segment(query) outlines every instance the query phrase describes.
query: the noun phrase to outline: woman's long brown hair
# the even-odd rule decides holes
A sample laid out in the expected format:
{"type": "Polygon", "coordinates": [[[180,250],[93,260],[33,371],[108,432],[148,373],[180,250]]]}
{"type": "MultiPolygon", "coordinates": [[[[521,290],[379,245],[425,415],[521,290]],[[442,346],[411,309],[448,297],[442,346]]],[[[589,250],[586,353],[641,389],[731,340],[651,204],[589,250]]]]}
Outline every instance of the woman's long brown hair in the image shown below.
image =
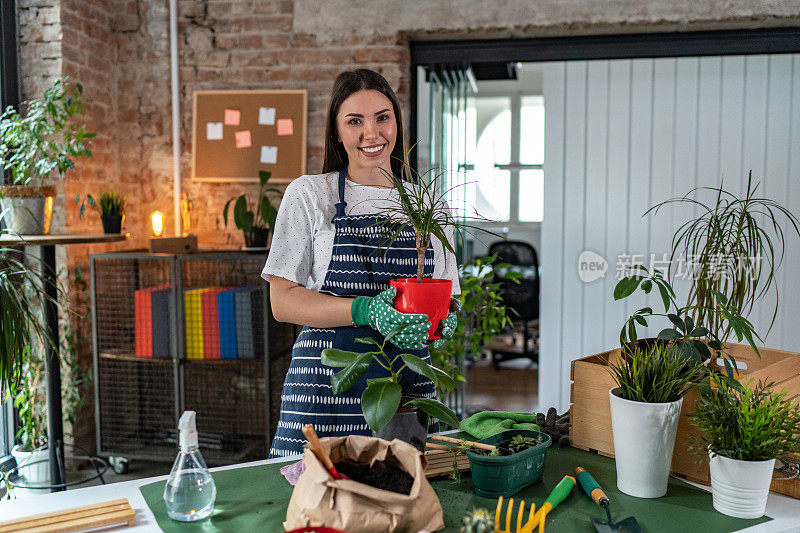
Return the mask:
{"type": "Polygon", "coordinates": [[[397,126],[397,138],[391,156],[391,166],[393,174],[400,179],[408,179],[407,172],[403,163],[405,159],[405,146],[401,111],[396,95],[384,77],[377,72],[367,69],[358,69],[350,71],[345,71],[339,74],[335,81],[330,101],[326,125],[323,167],[322,172],[327,173],[340,170],[347,167],[349,159],[342,143],[338,141],[337,117],[342,104],[350,95],[362,90],[376,90],[388,98],[392,104],[397,126]]]}

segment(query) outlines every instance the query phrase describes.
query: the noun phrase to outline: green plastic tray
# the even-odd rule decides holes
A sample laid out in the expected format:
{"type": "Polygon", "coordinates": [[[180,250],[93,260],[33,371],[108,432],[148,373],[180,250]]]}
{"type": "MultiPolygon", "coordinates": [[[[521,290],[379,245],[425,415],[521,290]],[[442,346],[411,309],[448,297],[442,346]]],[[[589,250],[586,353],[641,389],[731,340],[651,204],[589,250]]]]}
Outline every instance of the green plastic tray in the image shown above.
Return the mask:
{"type": "MultiPolygon", "coordinates": [[[[482,497],[491,498],[511,496],[541,479],[545,465],[546,453],[552,442],[547,434],[541,433],[545,440],[538,445],[515,454],[507,456],[494,456],[480,455],[467,450],[466,454],[469,460],[475,493],[482,497]]],[[[479,442],[494,445],[509,441],[515,435],[538,437],[539,433],[535,431],[523,430],[509,430],[479,441],[479,442]]]]}

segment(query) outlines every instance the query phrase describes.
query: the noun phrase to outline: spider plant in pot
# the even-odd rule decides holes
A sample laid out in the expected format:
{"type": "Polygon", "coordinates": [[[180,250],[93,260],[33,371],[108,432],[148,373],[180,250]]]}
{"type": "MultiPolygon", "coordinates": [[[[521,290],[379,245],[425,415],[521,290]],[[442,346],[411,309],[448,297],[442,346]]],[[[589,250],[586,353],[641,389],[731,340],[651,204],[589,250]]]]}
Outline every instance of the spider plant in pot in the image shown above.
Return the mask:
{"type": "Polygon", "coordinates": [[[69,169],[74,169],[74,159],[81,156],[92,156],[86,141],[97,134],[86,132],[84,126],[75,124],[72,119],[84,115],[82,86],[78,84],[71,88],[67,78],[56,80],[53,86],[45,90],[42,99],[29,101],[22,104],[23,114],[9,105],[0,117],[0,160],[3,170],[10,172],[10,183],[0,186],[0,200],[5,211],[5,224],[14,232],[21,235],[49,233],[53,202],[57,191],[55,186],[46,186],[45,182],[54,172],[61,176],[69,169]]]}
{"type": "Polygon", "coordinates": [[[80,194],[76,195],[75,200],[75,207],[80,204],[79,211],[79,216],[82,217],[85,211],[87,205],[99,213],[105,234],[117,234],[121,233],[125,215],[124,214],[127,202],[127,197],[116,191],[112,190],[107,190],[102,192],[97,202],[91,195],[86,194],[82,201],[80,194]]]}
{"type": "MultiPolygon", "coordinates": [[[[403,174],[414,178],[404,180],[381,168],[398,193],[396,199],[390,199],[382,211],[386,219],[377,224],[384,232],[379,247],[389,247],[395,240],[405,238],[412,229],[416,253],[415,261],[417,269],[415,278],[390,279],[390,285],[398,289],[394,304],[396,310],[406,313],[427,315],[432,324],[429,334],[429,341],[442,338],[438,333],[440,321],[446,317],[451,309],[452,280],[423,277],[426,263],[432,262],[432,251],[429,247],[432,238],[436,238],[441,244],[443,250],[456,256],[451,240],[457,234],[462,237],[462,228],[471,228],[504,238],[490,231],[455,219],[445,200],[449,190],[442,190],[440,174],[429,178],[420,174],[408,164],[408,155],[403,162],[403,174]]],[[[486,220],[480,217],[468,217],[472,219],[486,220]]]]}
{"type": "Polygon", "coordinates": [[[661,344],[653,344],[644,349],[635,348],[625,353],[616,362],[609,362],[609,370],[618,386],[609,391],[618,490],[632,496],[644,498],[656,498],[666,494],[670,467],[683,397],[702,372],[702,364],[682,358],[679,353],[661,344]]]}
{"type": "Polygon", "coordinates": [[[257,247],[262,248],[267,247],[269,234],[275,225],[278,210],[273,206],[267,193],[274,193],[280,198],[284,194],[280,189],[267,186],[272,172],[264,171],[259,171],[260,188],[255,203],[250,202],[246,194],[228,200],[223,209],[222,215],[225,226],[228,226],[228,213],[231,202],[235,201],[233,213],[233,219],[236,227],[243,232],[246,246],[253,248],[257,247]]]}
{"type": "Polygon", "coordinates": [[[403,389],[411,372],[431,380],[436,386],[448,391],[454,388],[455,382],[449,375],[412,354],[402,353],[392,358],[385,352],[387,343],[402,330],[403,326],[393,329],[381,342],[370,337],[355,339],[360,343],[372,345],[371,351],[361,353],[329,348],[322,351],[321,360],[324,365],[343,368],[331,376],[331,385],[333,394],[340,394],[355,386],[363,388],[361,399],[361,409],[367,423],[376,436],[389,440],[397,438],[413,445],[423,452],[428,433],[428,415],[458,429],[459,423],[457,416],[447,407],[436,399],[422,397],[412,397],[403,389]]]}
{"type": "Polygon", "coordinates": [[[701,383],[696,411],[689,417],[702,432],[700,452],[709,458],[713,504],[715,509],[724,514],[740,518],[757,518],[763,516],[771,482],[776,458],[786,453],[800,452],[800,405],[794,400],[786,401],[786,391],[774,393],[772,385],[760,382],[754,386],[752,380],[745,386],[734,386],[715,373],[701,383]]]}

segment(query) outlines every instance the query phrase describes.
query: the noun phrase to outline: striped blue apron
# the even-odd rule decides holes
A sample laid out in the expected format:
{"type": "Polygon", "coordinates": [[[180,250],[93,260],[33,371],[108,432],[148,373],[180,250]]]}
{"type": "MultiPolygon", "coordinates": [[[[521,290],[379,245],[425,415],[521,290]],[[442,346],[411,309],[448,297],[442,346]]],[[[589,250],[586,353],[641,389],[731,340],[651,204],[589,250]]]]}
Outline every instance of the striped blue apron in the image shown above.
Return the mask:
{"type": "MultiPolygon", "coordinates": [[[[365,377],[343,394],[333,395],[331,388],[331,376],[340,369],[321,365],[320,355],[324,348],[335,348],[357,352],[369,351],[371,345],[355,342],[356,338],[371,337],[382,343],[384,336],[369,326],[348,326],[322,329],[304,326],[293,347],[292,358],[284,384],[281,399],[281,411],[276,433],[271,445],[270,458],[302,453],[302,447],[306,440],[300,429],[306,424],[313,424],[319,436],[372,435],[362,413],[361,398],[367,379],[389,376],[388,372],[373,360],[365,377]]],[[[417,256],[413,229],[405,228],[389,248],[381,247],[381,237],[388,230],[376,224],[385,219],[377,215],[346,215],[345,170],[341,170],[338,179],[339,200],[333,220],[335,235],[331,260],[320,292],[343,297],[375,296],[389,287],[389,279],[415,277],[417,256]]],[[[405,369],[400,377],[404,394],[435,397],[435,389],[431,380],[405,369]]],[[[434,251],[429,245],[425,258],[424,277],[432,277],[434,266],[434,251]]],[[[429,351],[425,350],[402,350],[403,353],[413,353],[430,364],[429,351]]],[[[391,357],[402,351],[388,342],[387,352],[391,357]]],[[[439,423],[434,421],[429,429],[436,432],[439,423]]]]}

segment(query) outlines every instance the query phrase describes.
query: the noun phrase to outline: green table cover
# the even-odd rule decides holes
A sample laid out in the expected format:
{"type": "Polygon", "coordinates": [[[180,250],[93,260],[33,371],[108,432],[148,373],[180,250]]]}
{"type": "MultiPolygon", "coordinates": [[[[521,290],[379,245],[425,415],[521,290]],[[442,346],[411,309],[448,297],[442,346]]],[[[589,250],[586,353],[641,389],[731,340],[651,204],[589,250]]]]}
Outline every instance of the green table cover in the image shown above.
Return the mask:
{"type": "MultiPolygon", "coordinates": [[[[575,467],[582,466],[594,476],[610,497],[612,518],[617,520],[633,515],[646,532],[703,531],[707,533],[736,531],[771,519],[743,520],[722,515],[712,508],[712,494],[670,477],[668,495],[657,499],[641,499],[625,495],[617,490],[614,460],[573,448],[554,445],[548,451],[543,480],[513,496],[515,500],[513,524],[516,520],[517,503],[522,499],[540,506],[554,486],[567,474],[574,476],[575,467]]],[[[214,512],[208,519],[193,523],[182,523],[171,520],[167,515],[163,499],[164,481],[145,485],[139,488],[163,531],[243,532],[252,531],[281,532],[292,488],[278,470],[287,463],[280,463],[220,471],[212,474],[218,491],[214,512]]],[[[481,498],[474,494],[470,475],[466,473],[458,485],[447,479],[434,480],[432,484],[440,500],[444,513],[446,532],[457,532],[463,515],[474,507],[483,507],[494,511],[497,500],[481,498]]],[[[548,533],[565,532],[595,532],[589,517],[604,518],[605,514],[578,486],[548,517],[545,528],[548,533]]]]}

